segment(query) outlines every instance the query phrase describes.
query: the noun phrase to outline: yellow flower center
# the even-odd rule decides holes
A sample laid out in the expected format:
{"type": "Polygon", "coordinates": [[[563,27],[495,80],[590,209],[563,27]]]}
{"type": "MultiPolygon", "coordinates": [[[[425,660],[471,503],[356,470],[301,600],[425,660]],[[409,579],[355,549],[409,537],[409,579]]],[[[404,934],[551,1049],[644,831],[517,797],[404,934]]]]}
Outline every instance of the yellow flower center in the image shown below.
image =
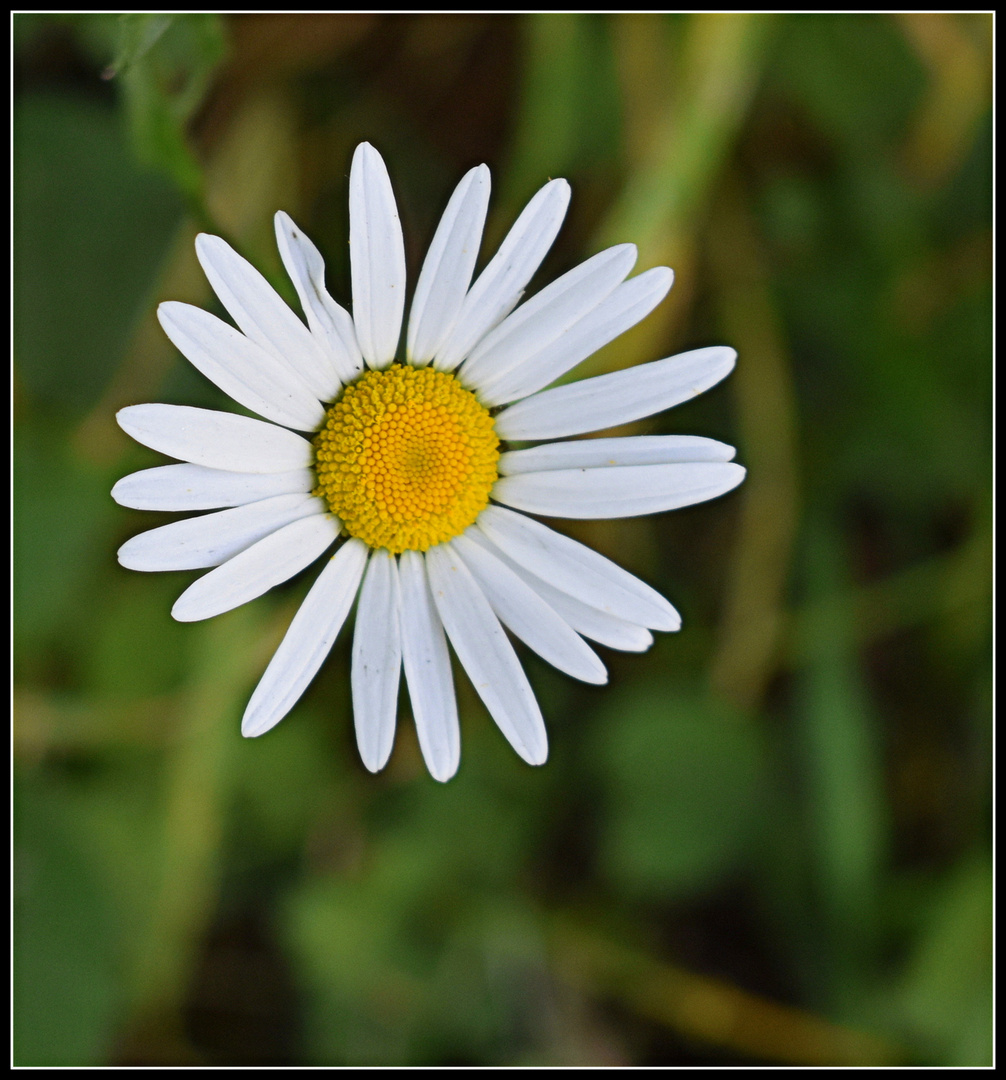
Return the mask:
{"type": "Polygon", "coordinates": [[[487,505],[491,488],[497,479],[498,443],[490,413],[451,374],[395,364],[383,371],[369,371],[344,390],[341,396],[328,410],[325,423],[315,438],[317,495],[323,496],[348,533],[374,548],[385,548],[396,554],[409,549],[424,551],[463,532],[487,505]]]}

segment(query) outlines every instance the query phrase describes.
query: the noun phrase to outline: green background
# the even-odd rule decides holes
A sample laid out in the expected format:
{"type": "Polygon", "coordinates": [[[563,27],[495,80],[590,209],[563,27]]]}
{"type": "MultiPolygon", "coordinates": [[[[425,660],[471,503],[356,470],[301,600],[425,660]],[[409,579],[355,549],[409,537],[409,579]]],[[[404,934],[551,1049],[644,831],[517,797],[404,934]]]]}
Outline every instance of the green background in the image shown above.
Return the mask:
{"type": "Polygon", "coordinates": [[[884,1064],[977,1065],[991,1062],[991,15],[15,16],[14,172],[15,1060],[17,1064],[884,1064]],[[568,220],[532,289],[613,242],[637,242],[640,269],[674,266],[675,289],[653,316],[582,365],[591,374],[721,342],[738,349],[738,370],[714,391],[632,430],[709,435],[737,444],[748,481],[725,499],[650,519],[569,525],[568,531],[655,585],[682,611],[685,627],[641,656],[604,652],[610,686],[582,687],[520,651],[550,729],[550,762],[532,770],[512,753],[461,675],[462,768],[446,787],[426,775],[404,696],[392,761],[376,778],[360,765],[352,734],[346,632],[308,693],[278,729],[255,741],[238,734],[244,704],[315,572],[209,623],[175,625],[167,613],[193,574],[130,574],[114,558],[123,540],[168,519],[115,506],[108,493],[117,477],[159,461],[114,426],[115,409],[145,400],[216,406],[226,401],[172,350],[153,318],[162,298],[214,306],[191,243],[200,228],[226,236],[292,298],[272,241],[272,213],[287,210],[326,254],[331,293],[348,305],[347,180],[352,149],[365,138],[384,154],[400,204],[411,282],[449,193],[466,168],[487,161],[495,184],[483,259],[546,178],[567,176],[574,192],[568,220]]]}

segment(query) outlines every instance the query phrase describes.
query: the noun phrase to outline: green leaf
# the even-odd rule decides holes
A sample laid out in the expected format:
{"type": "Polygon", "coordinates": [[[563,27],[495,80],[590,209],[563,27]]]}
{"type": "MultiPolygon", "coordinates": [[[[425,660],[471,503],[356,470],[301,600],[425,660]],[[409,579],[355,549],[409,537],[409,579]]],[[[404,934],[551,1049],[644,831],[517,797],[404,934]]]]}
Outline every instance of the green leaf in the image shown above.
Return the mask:
{"type": "Polygon", "coordinates": [[[602,864],[615,887],[633,896],[668,901],[711,886],[738,858],[758,814],[764,763],[760,742],[752,728],[727,708],[696,694],[668,692],[667,687],[651,684],[624,694],[600,719],[595,751],[605,791],[601,846],[602,864]]]}
{"type": "Polygon", "coordinates": [[[56,785],[35,777],[22,777],[17,786],[15,829],[15,875],[13,1020],[14,1064],[20,1066],[80,1066],[106,1063],[111,1044],[112,1026],[119,1006],[120,986],[116,973],[117,925],[94,858],[92,843],[56,785]]]}
{"type": "Polygon", "coordinates": [[[123,16],[120,25],[119,55],[128,59],[121,79],[135,152],[140,160],[165,172],[191,201],[201,204],[203,185],[202,168],[187,144],[187,123],[204,99],[214,73],[226,51],[222,23],[218,16],[195,14],[170,18],[165,26],[159,21],[163,16],[123,16]]]}
{"type": "Polygon", "coordinates": [[[867,158],[883,143],[903,129],[917,104],[925,84],[925,75],[920,62],[911,51],[889,15],[797,14],[787,17],[777,56],[771,67],[795,93],[801,106],[808,109],[823,132],[838,142],[843,153],[850,159],[867,158]]]}
{"type": "Polygon", "coordinates": [[[917,1039],[944,1064],[968,1067],[992,1065],[992,980],[993,886],[992,867],[986,856],[963,861],[944,884],[932,908],[931,915],[912,956],[899,995],[902,1012],[917,1039]]]}
{"type": "Polygon", "coordinates": [[[91,580],[103,560],[109,565],[115,560],[110,526],[116,511],[109,494],[110,485],[106,474],[71,454],[64,444],[47,441],[41,434],[20,432],[15,441],[14,472],[14,500],[17,506],[13,524],[14,579],[13,598],[14,626],[19,649],[69,625],[77,629],[81,619],[80,601],[86,584],[91,580]]]}
{"type": "Polygon", "coordinates": [[[536,14],[524,21],[524,76],[522,96],[511,166],[507,174],[508,191],[518,202],[540,186],[544,177],[563,175],[612,156],[618,145],[621,124],[618,109],[618,88],[606,19],[590,15],[564,13],[536,14]]]}
{"type": "Polygon", "coordinates": [[[807,815],[812,858],[834,973],[831,981],[848,1000],[869,970],[877,947],[878,888],[889,828],[875,724],[860,673],[849,595],[841,591],[846,583],[838,537],[823,520],[812,528],[807,553],[809,597],[830,597],[833,601],[820,607],[804,634],[808,663],[798,682],[796,700],[805,761],[807,815]]]}
{"type": "Polygon", "coordinates": [[[140,316],[148,306],[152,290],[180,218],[180,201],[162,181],[139,172],[128,156],[113,110],[87,99],[46,93],[26,95],[15,106],[14,189],[14,346],[17,369],[32,399],[72,417],[92,408],[116,370],[140,316]]]}
{"type": "Polygon", "coordinates": [[[124,14],[119,16],[118,33],[118,52],[109,72],[110,75],[121,75],[132,65],[142,60],[175,19],[175,15],[153,14],[124,14]]]}

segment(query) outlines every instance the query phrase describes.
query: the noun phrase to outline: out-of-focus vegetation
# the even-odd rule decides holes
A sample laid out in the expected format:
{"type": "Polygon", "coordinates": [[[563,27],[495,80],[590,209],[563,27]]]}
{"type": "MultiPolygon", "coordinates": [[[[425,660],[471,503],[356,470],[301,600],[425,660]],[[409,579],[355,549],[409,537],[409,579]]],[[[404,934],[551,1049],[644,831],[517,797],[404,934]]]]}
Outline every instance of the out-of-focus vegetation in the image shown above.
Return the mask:
{"type": "Polygon", "coordinates": [[[17,1064],[981,1064],[991,1062],[991,15],[892,16],[15,16],[15,1014],[17,1064]],[[144,400],[227,406],[163,338],[152,313],[161,298],[214,304],[192,251],[198,228],[225,234],[292,299],[272,241],[272,213],[287,209],[326,253],[331,292],[348,304],[347,175],[352,148],[366,138],[385,155],[400,202],[412,279],[452,186],[473,163],[488,162],[495,186],[484,255],[548,176],[567,176],[575,193],[568,220],[537,285],[612,242],[636,241],[640,267],[674,266],[675,290],[651,318],[582,366],[595,373],[722,341],[739,350],[737,372],[719,388],[637,430],[704,434],[736,443],[750,474],[741,490],[715,503],[649,519],[568,528],[654,584],[682,610],[686,626],[642,656],[609,653],[610,687],[581,687],[522,652],[550,728],[551,762],[533,770],[515,758],[461,675],[463,753],[459,776],[445,787],[426,776],[406,708],[386,773],[369,776],[353,747],[345,639],[292,715],[263,739],[242,740],[237,724],[248,696],[313,574],[208,624],[174,625],[168,609],[192,576],[126,573],[114,560],[121,541],[166,519],[115,507],[107,493],[118,476],[158,461],[115,428],[115,408],[144,400]]]}

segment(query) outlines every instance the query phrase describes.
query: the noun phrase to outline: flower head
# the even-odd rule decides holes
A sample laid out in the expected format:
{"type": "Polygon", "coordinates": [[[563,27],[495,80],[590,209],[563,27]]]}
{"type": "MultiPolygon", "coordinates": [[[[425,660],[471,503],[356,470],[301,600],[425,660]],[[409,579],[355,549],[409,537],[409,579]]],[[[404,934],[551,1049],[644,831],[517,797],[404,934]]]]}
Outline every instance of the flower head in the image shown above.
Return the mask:
{"type": "Polygon", "coordinates": [[[162,327],[189,361],[241,405],[263,418],[164,404],[133,405],[118,412],[120,426],[135,439],[182,462],[131,474],[114,486],[119,504],[142,509],[213,512],[144,532],[119,548],[121,565],[142,571],[213,568],[184,591],[171,611],[182,622],[208,618],[252,600],[326,554],[327,559],[249,701],[241,727],[245,736],[263,735],[289,712],[322,665],[358,595],[351,678],[356,735],[364,764],[374,772],[386,765],[393,743],[400,672],[404,668],[421,749],[432,776],[446,781],[459,767],[460,737],[447,640],[503,733],[524,760],[539,765],[548,755],[544,719],[503,625],[551,664],[578,679],[603,684],[607,671],[585,638],[619,650],[642,651],[652,643],[651,630],[677,631],[679,615],[661,595],[610,560],[526,515],[583,518],[638,516],[700,502],[728,491],[744,479],[731,447],[703,437],[655,436],[556,441],[648,417],[703,392],[733,369],[734,350],[715,346],[546,390],[551,384],[648,314],[667,295],[673,274],[662,266],[628,279],[637,254],[631,243],[604,250],[516,306],[560,228],[571,193],[565,180],[552,180],[534,196],[481,274],[472,282],[489,196],[489,170],[481,165],[465,175],[449,202],[416,282],[402,359],[398,354],[407,291],[403,237],[387,169],[377,150],[365,142],[355,152],[350,178],[351,315],[328,295],[320,253],[285,213],[275,215],[278,247],[306,315],[306,327],[254,268],[218,237],[199,235],[197,254],[211,285],[238,328],[188,304],[168,302],[158,308],[162,327]]]}

